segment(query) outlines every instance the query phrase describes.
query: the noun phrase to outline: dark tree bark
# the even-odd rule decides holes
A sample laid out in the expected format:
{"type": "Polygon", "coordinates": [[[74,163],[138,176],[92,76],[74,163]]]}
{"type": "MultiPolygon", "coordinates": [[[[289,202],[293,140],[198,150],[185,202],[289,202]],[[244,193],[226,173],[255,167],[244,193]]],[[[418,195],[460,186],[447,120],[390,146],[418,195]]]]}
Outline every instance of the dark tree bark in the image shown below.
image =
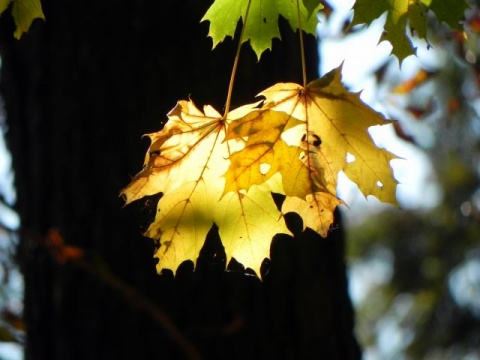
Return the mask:
{"type": "MultiPolygon", "coordinates": [[[[213,228],[196,270],[190,262],[183,263],[175,278],[172,273],[156,274],[153,257],[153,241],[140,235],[150,216],[148,204],[133,204],[125,208],[119,192],[140,169],[148,143],[141,135],[158,130],[161,121],[178,100],[190,97],[200,106],[209,103],[222,111],[234,56],[234,42],[228,41],[212,52],[207,23],[198,23],[211,2],[196,0],[179,1],[107,0],[94,2],[80,1],[42,0],[47,22],[36,20],[28,34],[19,42],[12,38],[13,24],[5,14],[0,23],[0,43],[2,60],[1,93],[5,100],[8,125],[7,139],[12,152],[18,198],[17,208],[22,222],[20,260],[26,283],[25,318],[27,325],[26,360],[103,359],[125,358],[146,359],[186,359],[185,346],[177,343],[152,315],[144,297],[166,312],[186,338],[205,359],[246,359],[267,358],[290,359],[356,359],[361,355],[353,334],[353,313],[348,297],[343,254],[344,239],[340,230],[334,230],[326,240],[311,232],[276,236],[272,244],[272,259],[264,268],[264,282],[245,273],[240,265],[232,264],[226,272],[218,236],[213,228]],[[40,240],[52,228],[57,229],[67,243],[85,249],[95,269],[57,263],[40,240]],[[98,257],[108,266],[108,271],[97,262],[98,257]]],[[[247,47],[243,52],[233,103],[237,105],[251,101],[260,90],[279,81],[302,81],[297,37],[284,25],[283,43],[275,41],[273,53],[267,53],[259,64],[247,47]]],[[[315,39],[307,38],[309,79],[317,77],[318,59],[315,39]]]]}

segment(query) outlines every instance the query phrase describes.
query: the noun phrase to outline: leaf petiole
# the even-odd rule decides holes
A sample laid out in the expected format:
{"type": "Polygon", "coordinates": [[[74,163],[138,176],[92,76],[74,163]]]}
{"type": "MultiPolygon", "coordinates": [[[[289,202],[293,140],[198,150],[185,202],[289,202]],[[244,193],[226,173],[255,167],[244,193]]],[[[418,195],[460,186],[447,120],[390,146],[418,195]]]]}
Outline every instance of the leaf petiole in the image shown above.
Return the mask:
{"type": "Polygon", "coordinates": [[[230,107],[231,103],[231,98],[233,91],[233,87],[236,74],[238,66],[242,44],[242,40],[244,36],[245,29],[245,25],[247,22],[248,17],[251,3],[252,0],[248,0],[247,6],[239,40],[231,76],[228,89],[227,97],[223,119],[226,119],[229,112],[230,107]]]}

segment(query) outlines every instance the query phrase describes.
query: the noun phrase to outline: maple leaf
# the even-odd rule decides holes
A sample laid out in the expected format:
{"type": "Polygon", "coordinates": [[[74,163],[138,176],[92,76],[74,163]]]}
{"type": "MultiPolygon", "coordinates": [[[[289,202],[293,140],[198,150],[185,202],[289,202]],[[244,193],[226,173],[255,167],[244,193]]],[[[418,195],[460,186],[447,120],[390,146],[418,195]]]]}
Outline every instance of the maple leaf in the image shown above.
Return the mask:
{"type": "Polygon", "coordinates": [[[158,273],[165,268],[176,270],[181,262],[188,259],[195,262],[209,230],[214,223],[218,226],[228,261],[233,257],[246,267],[250,267],[259,274],[261,262],[268,256],[271,238],[277,233],[289,233],[284,221],[271,196],[271,192],[276,190],[278,181],[275,176],[263,183],[245,190],[231,191],[224,194],[225,182],[223,175],[229,166],[231,153],[242,148],[245,143],[243,139],[225,140],[225,127],[231,120],[244,115],[251,107],[244,107],[229,113],[229,117],[226,121],[210,106],[204,106],[204,112],[197,109],[192,101],[179,101],[176,106],[168,115],[169,120],[161,131],[148,135],[152,141],[146,156],[144,168],[121,193],[126,198],[126,204],[146,196],[159,193],[163,194],[158,203],[156,218],[149,227],[144,235],[160,242],[160,246],[155,255],[160,260],[157,266],[158,273]]]}
{"type": "Polygon", "coordinates": [[[231,165],[225,175],[226,181],[225,193],[242,189],[247,189],[252,185],[258,185],[263,183],[279,171],[284,178],[288,173],[298,177],[297,172],[302,168],[302,163],[299,158],[298,148],[289,146],[281,139],[282,134],[287,130],[302,123],[285,113],[266,110],[253,110],[234,122],[229,125],[226,139],[246,138],[244,150],[235,152],[230,156],[231,165]]]}
{"type": "Polygon", "coordinates": [[[444,22],[454,29],[459,29],[460,22],[463,18],[467,5],[464,0],[384,0],[380,1],[362,0],[356,0],[353,7],[354,15],[352,22],[352,26],[360,24],[369,24],[382,15],[382,14],[387,13],[386,21],[384,26],[385,32],[381,35],[380,41],[387,41],[391,43],[392,47],[392,54],[398,58],[400,63],[407,57],[415,54],[416,50],[413,46],[406,30],[410,29],[411,33],[422,39],[427,40],[427,28],[428,12],[430,11],[435,14],[439,22],[444,22]]]}
{"type": "Polygon", "coordinates": [[[8,7],[13,2],[12,10],[12,14],[16,27],[14,34],[14,37],[19,40],[23,33],[27,32],[30,26],[34,19],[38,18],[45,19],[40,2],[39,0],[0,0],[0,14],[2,14],[8,7]]]}
{"type": "Polygon", "coordinates": [[[462,22],[464,19],[465,12],[469,7],[468,3],[464,0],[431,0],[430,8],[435,14],[437,18],[440,23],[444,22],[449,25],[452,29],[463,30],[462,22]]]}
{"type": "Polygon", "coordinates": [[[292,211],[297,212],[304,220],[304,224],[319,232],[322,236],[326,236],[329,227],[333,220],[333,212],[336,207],[343,202],[335,197],[335,175],[331,173],[325,159],[322,155],[318,156],[320,152],[315,146],[315,136],[311,139],[305,138],[299,146],[290,146],[282,137],[288,130],[306,123],[284,112],[269,110],[255,110],[230,124],[226,139],[247,138],[244,148],[232,154],[230,158],[231,164],[225,175],[226,183],[225,192],[241,189],[246,189],[255,184],[260,184],[266,181],[276,174],[280,173],[282,177],[282,186],[276,192],[287,195],[282,207],[282,212],[286,213],[292,211]]]}
{"type": "Polygon", "coordinates": [[[241,19],[244,24],[244,35],[242,39],[242,43],[249,41],[258,59],[264,51],[272,48],[272,39],[281,37],[278,25],[278,19],[280,15],[286,19],[294,31],[300,29],[312,35],[316,35],[316,26],[318,25],[317,12],[324,7],[317,0],[316,4],[313,0],[306,0],[300,1],[300,19],[298,18],[297,5],[297,1],[287,0],[264,0],[252,1],[250,7],[248,17],[245,18],[247,7],[250,0],[216,0],[211,6],[200,21],[210,21],[209,36],[213,39],[213,49],[228,36],[233,37],[238,23],[241,19]]]}
{"type": "MultiPolygon", "coordinates": [[[[287,196],[282,206],[282,213],[294,211],[301,215],[305,225],[325,236],[333,220],[333,212],[338,205],[343,203],[336,195],[338,173],[342,171],[357,184],[365,196],[372,195],[384,202],[397,204],[395,193],[397,184],[390,166],[390,160],[397,158],[393,154],[376,146],[367,131],[371,126],[384,125],[391,123],[380,114],[363,103],[358,93],[349,93],[341,83],[341,66],[304,87],[293,83],[279,83],[258,94],[265,98],[261,108],[235,120],[230,124],[226,139],[247,138],[245,146],[231,156],[231,165],[225,176],[228,181],[247,189],[251,186],[260,182],[261,175],[267,180],[270,172],[279,172],[282,176],[282,193],[287,196]],[[347,157],[353,157],[354,161],[347,161],[347,157]],[[262,172],[262,167],[268,170],[262,172]]],[[[226,191],[233,188],[227,186],[226,191]]]]}
{"type": "Polygon", "coordinates": [[[416,23],[416,27],[420,30],[420,33],[426,32],[426,16],[423,24],[418,20],[420,14],[425,13],[424,6],[421,1],[400,0],[392,1],[379,1],[373,2],[369,0],[357,0],[354,5],[354,17],[352,21],[352,26],[359,24],[365,23],[369,24],[387,11],[387,18],[384,26],[385,30],[379,41],[389,41],[392,45],[392,53],[398,57],[400,64],[407,56],[415,54],[415,50],[406,32],[407,25],[410,13],[416,23]],[[408,12],[412,9],[411,13],[408,12]]]}

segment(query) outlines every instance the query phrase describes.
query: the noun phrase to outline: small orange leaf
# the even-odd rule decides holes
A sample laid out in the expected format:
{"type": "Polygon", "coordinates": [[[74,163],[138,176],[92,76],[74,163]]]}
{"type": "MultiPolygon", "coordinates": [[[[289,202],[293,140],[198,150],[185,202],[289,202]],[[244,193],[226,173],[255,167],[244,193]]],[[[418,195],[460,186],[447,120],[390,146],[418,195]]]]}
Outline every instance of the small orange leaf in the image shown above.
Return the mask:
{"type": "Polygon", "coordinates": [[[420,120],[430,113],[434,110],[434,105],[433,101],[429,101],[426,105],[422,106],[407,106],[406,110],[417,120],[420,120]]]}
{"type": "Polygon", "coordinates": [[[50,250],[52,254],[56,261],[60,264],[64,264],[68,262],[81,259],[84,255],[84,250],[78,247],[74,246],[65,245],[63,237],[59,233],[56,229],[51,229],[48,233],[45,241],[47,246],[50,250]]]}
{"type": "Polygon", "coordinates": [[[435,72],[424,70],[426,69],[422,69],[418,71],[414,77],[404,82],[397,86],[393,89],[393,92],[399,94],[403,94],[411,92],[413,89],[426,81],[432,77],[435,73],[435,72]]]}
{"type": "Polygon", "coordinates": [[[480,14],[476,13],[478,14],[476,14],[468,19],[467,24],[470,29],[474,32],[476,33],[480,33],[480,14]]]}

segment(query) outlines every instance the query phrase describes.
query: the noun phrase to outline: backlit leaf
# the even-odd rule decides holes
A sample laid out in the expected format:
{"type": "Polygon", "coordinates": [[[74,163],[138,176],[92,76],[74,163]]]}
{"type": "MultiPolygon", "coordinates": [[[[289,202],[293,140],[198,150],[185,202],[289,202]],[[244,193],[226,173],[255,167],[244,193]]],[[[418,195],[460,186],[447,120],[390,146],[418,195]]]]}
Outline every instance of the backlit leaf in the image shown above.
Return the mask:
{"type": "Polygon", "coordinates": [[[272,40],[276,38],[280,39],[280,33],[278,25],[279,16],[283,17],[287,20],[294,31],[300,29],[310,34],[316,35],[316,27],[318,23],[317,13],[322,7],[319,1],[315,3],[311,0],[299,1],[300,11],[300,19],[298,18],[297,5],[297,0],[257,0],[251,1],[248,18],[245,18],[248,2],[248,0],[216,0],[208,10],[201,21],[210,21],[209,35],[212,39],[214,48],[228,36],[233,38],[237,25],[241,19],[244,24],[244,37],[241,42],[250,42],[250,44],[259,59],[264,51],[272,48],[272,40]],[[308,9],[304,4],[305,1],[308,9]]]}
{"type": "Polygon", "coordinates": [[[427,26],[428,16],[430,12],[434,14],[439,22],[445,22],[453,29],[461,29],[461,25],[467,5],[466,0],[380,0],[376,1],[368,0],[357,0],[353,6],[354,16],[352,22],[352,26],[360,24],[370,24],[382,15],[386,13],[386,21],[384,25],[385,33],[381,36],[380,41],[387,41],[391,43],[392,47],[392,53],[399,59],[400,65],[407,56],[415,54],[415,49],[413,46],[408,31],[412,35],[428,41],[427,34],[427,26]]]}
{"type": "Polygon", "coordinates": [[[160,132],[149,134],[151,144],[145,158],[144,168],[122,192],[127,204],[150,195],[161,194],[155,219],[144,234],[160,243],[155,256],[160,260],[157,266],[159,272],[165,268],[175,270],[183,260],[196,261],[207,234],[213,224],[217,224],[228,261],[232,258],[259,273],[262,261],[269,256],[270,241],[276,233],[288,233],[282,214],[297,212],[303,219],[304,226],[313,229],[325,238],[333,222],[333,212],[343,201],[336,196],[338,173],[342,171],[357,184],[365,196],[372,195],[385,202],[396,204],[395,192],[397,184],[389,162],[396,157],[389,152],[376,146],[368,133],[369,127],[389,124],[382,115],[364,104],[357,93],[349,93],[341,84],[340,67],[304,87],[293,83],[279,83],[259,93],[264,99],[256,103],[243,106],[230,112],[225,119],[211,107],[206,105],[202,112],[190,101],[180,101],[168,115],[168,121],[160,132]],[[286,195],[279,211],[272,197],[272,192],[286,195]]]}
{"type": "Polygon", "coordinates": [[[384,202],[397,204],[395,192],[397,184],[389,162],[396,157],[385,149],[379,149],[371,139],[367,129],[373,126],[389,124],[382,115],[364,104],[358,94],[349,93],[341,84],[341,67],[333,70],[322,78],[312,82],[305,88],[298,84],[288,83],[277,84],[259,94],[265,98],[261,108],[231,123],[226,138],[248,138],[245,147],[232,155],[232,165],[225,175],[230,181],[234,180],[245,189],[261,182],[262,176],[267,177],[269,173],[262,174],[260,168],[261,164],[268,164],[270,171],[278,171],[282,176],[283,192],[287,197],[282,209],[283,213],[294,211],[302,215],[305,224],[325,236],[333,218],[333,211],[342,201],[336,198],[337,174],[342,171],[357,184],[365,196],[372,195],[384,202]],[[236,163],[246,163],[239,168],[236,163]],[[353,161],[347,161],[347,157],[353,158],[353,161]],[[293,196],[299,199],[288,199],[293,196]]]}
{"type": "MultiPolygon", "coordinates": [[[[126,199],[127,204],[148,195],[163,193],[159,201],[156,218],[144,235],[160,242],[160,246],[155,255],[160,260],[157,266],[159,272],[166,267],[175,271],[183,260],[191,260],[195,262],[209,230],[214,223],[218,226],[220,235],[227,255],[227,262],[232,256],[245,266],[254,269],[258,274],[262,260],[269,256],[269,247],[271,239],[276,233],[288,233],[283,218],[272,200],[271,192],[275,190],[275,178],[246,190],[232,191],[224,195],[225,181],[223,175],[230,164],[230,154],[244,146],[244,141],[237,139],[225,141],[225,127],[230,120],[225,121],[212,107],[206,106],[203,113],[190,101],[180,101],[168,115],[169,119],[162,131],[150,135],[151,144],[146,156],[144,168],[122,192],[126,199]]],[[[243,110],[230,113],[231,118],[244,114],[243,110]]]]}

